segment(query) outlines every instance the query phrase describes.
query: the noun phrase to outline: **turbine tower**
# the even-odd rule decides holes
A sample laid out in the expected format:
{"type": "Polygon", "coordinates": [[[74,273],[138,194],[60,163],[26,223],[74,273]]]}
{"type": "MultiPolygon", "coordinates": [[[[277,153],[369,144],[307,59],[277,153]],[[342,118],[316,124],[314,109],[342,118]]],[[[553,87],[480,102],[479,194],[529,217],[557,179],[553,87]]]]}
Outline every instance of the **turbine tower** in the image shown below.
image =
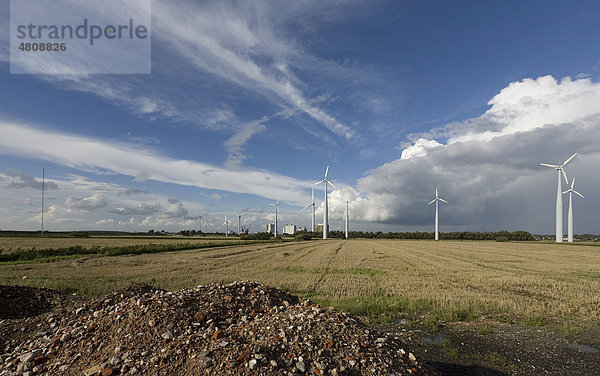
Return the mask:
{"type": "Polygon", "coordinates": [[[323,182],[325,187],[324,204],[323,236],[323,240],[328,238],[328,195],[327,191],[328,185],[329,184],[334,188],[336,188],[335,185],[330,182],[327,177],[328,175],[329,166],[327,166],[324,179],[314,184],[315,185],[317,185],[323,182]]]}
{"type": "Polygon", "coordinates": [[[278,201],[274,204],[270,204],[268,205],[275,206],[275,220],[274,237],[278,236],[277,235],[278,217],[278,204],[280,201],[281,200],[276,200],[278,201]]]}
{"type": "Polygon", "coordinates": [[[240,235],[241,231],[241,218],[243,214],[234,212],[234,214],[236,214],[238,218],[238,229],[237,234],[240,235]]]}
{"type": "Polygon", "coordinates": [[[439,217],[438,213],[439,209],[439,201],[441,201],[445,203],[447,203],[447,201],[439,197],[437,188],[436,187],[435,194],[435,198],[430,202],[427,204],[429,205],[435,202],[435,209],[436,207],[435,214],[435,241],[439,240],[439,217]]]}
{"type": "Polygon", "coordinates": [[[311,226],[311,230],[309,231],[313,232],[315,228],[315,209],[314,190],[314,185],[312,188],[312,196],[311,194],[312,200],[310,204],[309,204],[301,210],[298,212],[301,212],[309,207],[313,206],[312,207],[311,226]]]}
{"type": "Polygon", "coordinates": [[[568,179],[566,174],[564,170],[564,166],[574,158],[578,154],[576,153],[569,158],[561,165],[554,165],[550,164],[540,163],[540,165],[553,168],[557,171],[558,183],[557,191],[556,208],[556,242],[563,242],[563,210],[562,191],[561,172],[568,185],[568,179]]]}
{"type": "Polygon", "coordinates": [[[573,193],[578,194],[581,198],[585,197],[580,193],[574,190],[574,186],[575,178],[573,178],[572,182],[569,189],[566,191],[562,193],[564,194],[569,193],[569,200],[568,223],[568,242],[573,242],[573,193]]]}
{"type": "Polygon", "coordinates": [[[223,226],[226,226],[226,237],[228,237],[229,229],[229,224],[232,222],[228,220],[226,216],[225,217],[225,223],[224,221],[223,226]]]}
{"type": "Polygon", "coordinates": [[[349,202],[347,199],[346,204],[346,209],[345,226],[345,238],[348,239],[349,223],[349,202]]]}

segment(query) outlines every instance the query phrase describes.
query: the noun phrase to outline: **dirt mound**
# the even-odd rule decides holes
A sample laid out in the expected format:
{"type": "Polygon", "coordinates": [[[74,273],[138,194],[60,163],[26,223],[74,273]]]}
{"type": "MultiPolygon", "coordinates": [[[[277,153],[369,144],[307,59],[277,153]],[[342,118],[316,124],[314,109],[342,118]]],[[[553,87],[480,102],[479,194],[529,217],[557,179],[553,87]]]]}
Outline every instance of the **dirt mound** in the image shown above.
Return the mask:
{"type": "Polygon", "coordinates": [[[0,375],[175,375],[378,375],[431,374],[397,338],[375,331],[349,315],[253,282],[237,282],[227,285],[210,285],[170,292],[143,285],[136,285],[100,299],[80,302],[70,310],[59,312],[50,311],[35,317],[0,321],[0,333],[8,334],[4,341],[0,365],[0,375]],[[29,334],[18,342],[9,333],[29,334]]]}
{"type": "Polygon", "coordinates": [[[62,304],[68,300],[64,295],[55,290],[29,287],[11,286],[6,286],[0,285],[0,319],[10,319],[32,317],[51,310],[56,306],[62,304]]]}

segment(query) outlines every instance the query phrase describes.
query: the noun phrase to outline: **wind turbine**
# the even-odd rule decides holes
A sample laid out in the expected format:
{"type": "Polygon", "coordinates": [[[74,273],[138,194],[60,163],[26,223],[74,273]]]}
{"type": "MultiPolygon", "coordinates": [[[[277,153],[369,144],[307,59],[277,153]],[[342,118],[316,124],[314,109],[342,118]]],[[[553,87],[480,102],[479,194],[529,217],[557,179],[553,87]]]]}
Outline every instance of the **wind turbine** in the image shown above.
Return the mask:
{"type": "Polygon", "coordinates": [[[439,197],[437,188],[436,187],[435,194],[435,199],[434,199],[430,202],[427,204],[429,205],[435,202],[435,209],[436,207],[435,216],[435,240],[439,240],[439,217],[438,213],[439,209],[439,201],[441,201],[445,203],[447,203],[447,201],[439,197]]]}
{"type": "Polygon", "coordinates": [[[572,182],[569,189],[566,191],[562,193],[564,194],[569,193],[569,200],[568,223],[568,242],[573,242],[573,193],[577,194],[578,195],[582,198],[584,198],[584,196],[578,192],[574,190],[574,186],[575,178],[573,178],[572,182]]]}
{"type": "Polygon", "coordinates": [[[241,218],[243,214],[234,212],[238,217],[238,229],[237,234],[239,235],[241,231],[241,218]]]}
{"type": "Polygon", "coordinates": [[[313,232],[315,228],[315,209],[314,190],[314,185],[312,188],[312,200],[310,204],[305,207],[301,210],[298,212],[301,212],[309,207],[313,206],[312,207],[311,226],[311,230],[309,231],[313,232]]]}
{"type": "Polygon", "coordinates": [[[348,239],[349,221],[349,202],[347,199],[346,204],[346,209],[345,226],[345,238],[348,239]]]}
{"type": "Polygon", "coordinates": [[[324,203],[324,212],[323,235],[323,239],[327,239],[328,237],[328,196],[327,192],[328,184],[329,184],[334,188],[336,188],[334,184],[330,182],[327,178],[329,167],[330,166],[327,166],[324,179],[314,184],[315,185],[317,185],[321,183],[324,183],[325,188],[324,203]]]}
{"type": "Polygon", "coordinates": [[[278,216],[278,204],[280,201],[281,200],[276,200],[278,201],[274,204],[270,204],[268,205],[275,206],[275,220],[274,237],[278,236],[277,235],[277,230],[278,222],[277,224],[278,216]]]}
{"type": "Polygon", "coordinates": [[[224,221],[223,226],[226,226],[226,237],[228,237],[229,229],[229,224],[232,222],[228,220],[226,216],[225,217],[225,223],[224,221]]]}
{"type": "Polygon", "coordinates": [[[574,158],[578,154],[576,153],[569,158],[561,165],[554,165],[550,164],[540,163],[540,165],[553,168],[557,171],[558,183],[556,205],[556,242],[563,242],[563,210],[562,191],[561,172],[568,185],[568,179],[566,174],[564,170],[564,166],[574,158]]]}

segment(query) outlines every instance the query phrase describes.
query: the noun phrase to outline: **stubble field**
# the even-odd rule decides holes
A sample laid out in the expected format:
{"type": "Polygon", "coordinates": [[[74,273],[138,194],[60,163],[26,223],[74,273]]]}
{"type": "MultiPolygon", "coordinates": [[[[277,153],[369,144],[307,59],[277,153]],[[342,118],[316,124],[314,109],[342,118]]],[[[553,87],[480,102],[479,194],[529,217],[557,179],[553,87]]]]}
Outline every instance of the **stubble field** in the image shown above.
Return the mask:
{"type": "MultiPolygon", "coordinates": [[[[316,241],[261,244],[150,254],[71,259],[58,262],[9,265],[0,265],[0,284],[14,284],[53,288],[72,293],[96,296],[109,293],[133,282],[143,282],[171,290],[214,282],[228,282],[238,280],[255,280],[346,311],[376,317],[387,317],[444,321],[462,321],[485,317],[495,320],[514,320],[538,324],[547,321],[568,319],[595,326],[600,318],[600,248],[537,243],[445,242],[398,240],[320,240],[316,241]]],[[[78,240],[84,244],[93,239],[78,240]]]]}

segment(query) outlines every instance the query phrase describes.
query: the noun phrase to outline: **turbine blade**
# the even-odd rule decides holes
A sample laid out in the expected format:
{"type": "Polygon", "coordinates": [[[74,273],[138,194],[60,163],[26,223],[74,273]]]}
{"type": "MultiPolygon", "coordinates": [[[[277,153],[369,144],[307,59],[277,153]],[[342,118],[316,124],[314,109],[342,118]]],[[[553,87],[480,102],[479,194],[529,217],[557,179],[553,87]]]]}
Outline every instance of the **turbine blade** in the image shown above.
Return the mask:
{"type": "Polygon", "coordinates": [[[574,177],[571,183],[571,189],[573,189],[574,188],[575,178],[576,177],[574,177]]]}
{"type": "Polygon", "coordinates": [[[328,175],[329,165],[327,165],[325,173],[325,177],[326,179],[328,175]]]}
{"type": "Polygon", "coordinates": [[[569,183],[568,180],[566,173],[564,170],[565,169],[560,168],[562,169],[560,170],[562,173],[567,184],[569,183]]]}
{"type": "Polygon", "coordinates": [[[574,154],[563,163],[561,167],[564,166],[574,158],[578,153],[576,153],[574,154]]]}
{"type": "Polygon", "coordinates": [[[447,201],[441,198],[438,198],[439,200],[445,203],[449,203],[447,201]]]}
{"type": "Polygon", "coordinates": [[[560,167],[561,166],[548,164],[542,163],[540,163],[540,165],[549,167],[556,168],[560,167]]]}
{"type": "Polygon", "coordinates": [[[317,185],[325,181],[325,179],[322,180],[316,183],[313,184],[316,185],[317,185]]]}
{"type": "Polygon", "coordinates": [[[573,191],[574,193],[578,195],[582,198],[584,198],[584,196],[578,192],[577,191],[573,191]]]}
{"type": "Polygon", "coordinates": [[[562,192],[562,194],[566,194],[567,193],[572,192],[572,191],[570,188],[569,190],[562,192]]]}
{"type": "Polygon", "coordinates": [[[332,187],[337,189],[335,185],[329,181],[326,182],[329,183],[332,187]]]}
{"type": "Polygon", "coordinates": [[[435,202],[437,200],[435,199],[430,202],[427,204],[429,205],[435,202]]]}
{"type": "Polygon", "coordinates": [[[277,200],[276,205],[281,201],[279,200],[277,200]]]}
{"type": "Polygon", "coordinates": [[[438,196],[438,190],[436,187],[435,191],[436,195],[436,199],[438,196]]]}
{"type": "Polygon", "coordinates": [[[312,203],[308,205],[299,211],[300,212],[301,212],[308,208],[312,206],[313,204],[312,203]]]}

